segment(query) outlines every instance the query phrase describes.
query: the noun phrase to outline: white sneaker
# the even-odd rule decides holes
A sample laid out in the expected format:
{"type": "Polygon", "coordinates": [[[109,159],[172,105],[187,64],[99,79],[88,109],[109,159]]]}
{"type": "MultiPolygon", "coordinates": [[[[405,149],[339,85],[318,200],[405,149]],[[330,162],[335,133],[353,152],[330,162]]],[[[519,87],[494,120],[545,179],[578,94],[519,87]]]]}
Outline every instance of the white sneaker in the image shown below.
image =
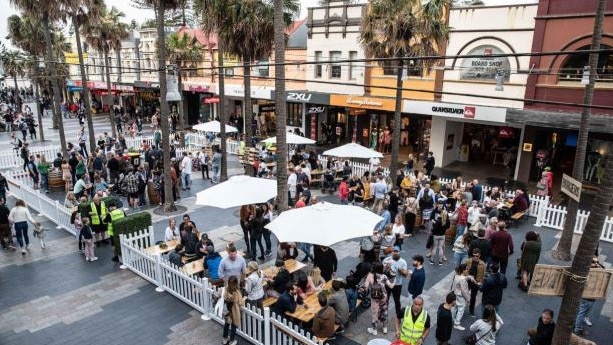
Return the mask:
{"type": "Polygon", "coordinates": [[[26,253],[26,251],[22,246],[21,251],[22,255],[25,255],[26,253]]]}
{"type": "Polygon", "coordinates": [[[90,258],[90,261],[94,261],[98,260],[98,257],[94,257],[90,258]]]}
{"type": "Polygon", "coordinates": [[[45,244],[42,240],[41,242],[41,248],[44,249],[45,249],[45,244]]]}
{"type": "Polygon", "coordinates": [[[368,329],[367,327],[367,331],[369,334],[376,335],[377,335],[377,331],[376,328],[373,328],[369,327],[368,329]]]}
{"type": "Polygon", "coordinates": [[[222,345],[227,345],[229,341],[229,338],[222,338],[222,345]]]}
{"type": "Polygon", "coordinates": [[[458,330],[464,331],[465,329],[466,328],[458,324],[456,325],[455,323],[453,327],[458,330]]]}
{"type": "Polygon", "coordinates": [[[587,316],[585,319],[584,317],[584,322],[586,325],[592,327],[590,326],[594,326],[593,325],[591,321],[587,316]]]}
{"type": "Polygon", "coordinates": [[[228,345],[237,345],[237,340],[233,340],[229,342],[228,345]]]}
{"type": "Polygon", "coordinates": [[[90,261],[90,258],[85,258],[86,263],[87,262],[90,261]]]}
{"type": "Polygon", "coordinates": [[[26,250],[30,250],[30,246],[28,245],[26,245],[26,250]]]}
{"type": "Polygon", "coordinates": [[[388,332],[388,331],[387,327],[383,327],[383,331],[382,329],[383,334],[387,334],[388,332]]]}

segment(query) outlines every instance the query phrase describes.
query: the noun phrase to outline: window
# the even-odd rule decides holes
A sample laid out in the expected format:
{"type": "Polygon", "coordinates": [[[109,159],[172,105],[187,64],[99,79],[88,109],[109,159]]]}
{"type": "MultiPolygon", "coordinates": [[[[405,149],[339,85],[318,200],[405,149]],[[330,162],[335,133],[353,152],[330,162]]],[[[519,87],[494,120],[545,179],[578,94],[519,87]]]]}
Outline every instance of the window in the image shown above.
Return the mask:
{"type": "Polygon", "coordinates": [[[349,66],[349,80],[354,80],[356,79],[358,74],[357,69],[357,62],[353,61],[357,59],[357,52],[355,51],[350,51],[349,54],[349,61],[350,59],[349,66]]]}
{"type": "Polygon", "coordinates": [[[229,76],[230,77],[234,76],[234,68],[224,68],[225,74],[225,76],[229,76]]]}
{"type": "Polygon", "coordinates": [[[314,77],[316,78],[320,78],[322,77],[322,73],[323,67],[321,63],[322,59],[322,52],[320,51],[316,51],[315,54],[315,63],[316,61],[315,68],[315,72],[314,77]]]}
{"type": "MultiPolygon", "coordinates": [[[[333,79],[340,79],[341,77],[341,70],[342,66],[340,64],[336,63],[330,63],[330,78],[333,79]]],[[[339,51],[331,51],[330,54],[330,61],[337,61],[341,59],[341,52],[339,51]]]]}
{"type": "Polygon", "coordinates": [[[256,74],[261,77],[268,77],[269,75],[269,63],[268,59],[264,59],[266,60],[259,60],[257,63],[257,69],[256,74]]]}
{"type": "Polygon", "coordinates": [[[381,62],[383,70],[383,74],[387,76],[395,76],[397,75],[396,68],[396,63],[390,60],[385,60],[381,62]]]}
{"type": "Polygon", "coordinates": [[[420,77],[424,76],[423,75],[423,71],[422,60],[414,60],[410,59],[412,60],[408,60],[406,68],[407,68],[407,76],[420,77]]]}
{"type": "MultiPolygon", "coordinates": [[[[583,74],[583,67],[589,65],[589,54],[586,53],[582,54],[574,54],[569,56],[563,64],[561,70],[559,71],[560,75],[559,79],[565,81],[581,81],[583,74]]],[[[613,82],[613,54],[606,52],[599,53],[596,74],[597,81],[604,82],[613,82]]],[[[589,50],[591,46],[585,46],[578,49],[578,51],[585,50],[589,50]]],[[[601,45],[601,49],[611,49],[611,47],[606,45],[601,45]]]]}

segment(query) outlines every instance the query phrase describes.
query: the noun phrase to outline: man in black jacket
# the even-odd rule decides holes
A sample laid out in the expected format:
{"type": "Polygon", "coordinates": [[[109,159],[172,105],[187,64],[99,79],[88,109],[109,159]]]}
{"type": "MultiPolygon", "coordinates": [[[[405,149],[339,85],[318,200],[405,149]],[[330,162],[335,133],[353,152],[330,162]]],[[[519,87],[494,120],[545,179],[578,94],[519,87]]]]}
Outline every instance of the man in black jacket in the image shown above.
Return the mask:
{"type": "Polygon", "coordinates": [[[507,280],[504,274],[499,273],[499,264],[495,262],[490,266],[492,272],[484,281],[479,290],[483,293],[481,302],[482,308],[489,304],[493,305],[496,310],[502,301],[503,289],[507,288],[507,280]]]}
{"type": "Polygon", "coordinates": [[[553,334],[555,329],[555,323],[553,319],[555,313],[550,309],[544,309],[541,316],[538,321],[538,325],[536,329],[531,329],[527,331],[530,336],[529,343],[531,345],[551,345],[552,343],[553,334]]]}
{"type": "Polygon", "coordinates": [[[12,235],[8,217],[11,211],[6,207],[4,198],[0,198],[0,238],[1,244],[3,249],[8,249],[10,248],[14,250],[17,248],[12,245],[13,241],[12,240],[12,235]]]}
{"type": "Polygon", "coordinates": [[[337,258],[335,251],[331,248],[324,246],[314,246],[314,266],[319,267],[321,271],[321,275],[325,281],[329,281],[336,272],[338,263],[337,258]]]}
{"type": "Polygon", "coordinates": [[[273,308],[273,311],[278,315],[284,317],[286,312],[292,313],[296,311],[297,305],[302,305],[303,301],[297,292],[297,285],[291,282],[287,284],[286,290],[278,299],[273,308]]]}
{"type": "Polygon", "coordinates": [[[486,235],[485,229],[478,229],[478,238],[473,240],[470,245],[469,253],[472,253],[474,248],[479,248],[480,252],[480,256],[483,261],[487,264],[490,262],[492,246],[490,241],[485,238],[485,233],[486,235]]]}

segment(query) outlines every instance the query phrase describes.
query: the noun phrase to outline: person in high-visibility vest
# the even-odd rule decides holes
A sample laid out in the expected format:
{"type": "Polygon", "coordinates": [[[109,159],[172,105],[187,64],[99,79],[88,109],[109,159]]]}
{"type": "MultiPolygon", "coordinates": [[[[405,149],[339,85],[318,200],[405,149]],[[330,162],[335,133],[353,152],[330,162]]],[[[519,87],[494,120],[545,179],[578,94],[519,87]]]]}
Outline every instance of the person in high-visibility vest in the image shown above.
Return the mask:
{"type": "Polygon", "coordinates": [[[430,317],[427,312],[423,307],[424,301],[419,295],[413,301],[412,305],[402,308],[397,313],[395,320],[396,337],[405,344],[414,345],[422,345],[425,339],[428,335],[430,331],[430,317]]]}
{"type": "Polygon", "coordinates": [[[90,210],[89,215],[91,222],[92,229],[94,229],[96,246],[99,247],[101,242],[106,244],[110,243],[106,239],[105,233],[107,229],[106,225],[104,222],[108,213],[107,207],[98,195],[93,197],[93,202],[90,203],[90,210]]]}
{"type": "MultiPolygon", "coordinates": [[[[107,215],[105,221],[107,225],[107,231],[112,245],[114,245],[114,235],[113,222],[117,220],[125,217],[123,210],[119,209],[115,203],[109,203],[109,207],[110,211],[107,215]]],[[[114,261],[118,261],[119,259],[117,255],[114,255],[112,259],[114,261]]]]}

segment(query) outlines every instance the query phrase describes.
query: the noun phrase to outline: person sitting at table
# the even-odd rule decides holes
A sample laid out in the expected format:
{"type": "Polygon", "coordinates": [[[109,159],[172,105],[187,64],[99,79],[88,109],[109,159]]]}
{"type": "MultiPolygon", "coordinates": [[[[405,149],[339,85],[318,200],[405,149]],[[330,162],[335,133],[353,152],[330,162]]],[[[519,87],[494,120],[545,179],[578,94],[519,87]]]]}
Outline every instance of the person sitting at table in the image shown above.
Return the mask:
{"type": "Polygon", "coordinates": [[[196,254],[198,258],[202,258],[206,256],[207,254],[207,248],[209,247],[213,247],[214,249],[214,245],[213,242],[209,239],[208,234],[204,233],[201,236],[200,240],[197,245],[197,250],[196,254]]]}
{"type": "Polygon", "coordinates": [[[191,225],[193,229],[198,229],[193,221],[192,222],[189,215],[187,214],[186,213],[183,217],[183,221],[179,226],[179,231],[183,231],[185,226],[189,224],[191,224],[191,225]]]}
{"type": "Polygon", "coordinates": [[[169,219],[169,224],[165,230],[165,236],[164,241],[170,241],[174,240],[179,239],[179,231],[176,225],[176,221],[173,217],[169,219]]]}
{"type": "Polygon", "coordinates": [[[314,285],[309,283],[308,275],[303,271],[299,270],[294,273],[294,278],[296,282],[298,289],[298,294],[303,300],[310,296],[318,291],[314,285]]]}
{"type": "Polygon", "coordinates": [[[104,178],[100,177],[97,173],[96,175],[95,173],[94,178],[95,192],[97,193],[99,192],[106,193],[108,189],[108,185],[105,181],[104,178]]]}
{"type": "Polygon", "coordinates": [[[68,192],[65,199],[64,204],[65,207],[71,210],[77,207],[79,203],[77,200],[78,200],[73,192],[68,192]]]}
{"type": "Polygon", "coordinates": [[[87,193],[91,187],[91,186],[86,184],[85,180],[85,175],[81,175],[80,177],[75,184],[73,188],[74,195],[78,198],[82,196],[88,195],[87,193]]]}
{"type": "Polygon", "coordinates": [[[526,197],[525,193],[521,190],[517,189],[519,190],[516,190],[515,196],[512,202],[511,213],[513,214],[521,212],[525,212],[529,207],[529,204],[526,197]]]}
{"type": "Polygon", "coordinates": [[[185,249],[185,256],[190,257],[195,257],[197,253],[197,246],[199,241],[197,235],[193,232],[193,228],[191,223],[186,223],[188,224],[183,224],[184,226],[180,233],[181,237],[181,243],[185,249]]]}
{"type": "Polygon", "coordinates": [[[294,282],[288,282],[284,289],[285,291],[279,296],[277,302],[273,305],[273,310],[277,315],[282,316],[287,312],[291,313],[295,312],[298,305],[303,305],[304,301],[297,293],[298,288],[294,282]]]}
{"type": "Polygon", "coordinates": [[[332,294],[328,298],[327,305],[335,309],[336,313],[335,324],[340,325],[342,330],[344,324],[348,321],[350,315],[348,302],[344,288],[345,284],[342,280],[336,279],[332,281],[332,294]]]}
{"type": "Polygon", "coordinates": [[[178,267],[182,267],[184,264],[182,261],[182,257],[183,247],[181,244],[177,244],[174,250],[170,251],[168,258],[169,258],[169,262],[173,264],[178,267]]]}
{"type": "Polygon", "coordinates": [[[213,285],[217,286],[222,284],[224,282],[220,279],[219,272],[219,267],[221,263],[222,259],[219,253],[215,251],[213,246],[208,246],[206,249],[206,255],[203,260],[203,268],[208,271],[208,276],[209,280],[213,285]]]}
{"type": "Polygon", "coordinates": [[[320,292],[317,297],[318,297],[318,302],[321,308],[315,315],[313,319],[313,323],[312,330],[314,335],[319,338],[329,338],[333,336],[335,332],[335,327],[336,311],[331,307],[327,306],[327,298],[325,292],[320,292]]]}
{"type": "Polygon", "coordinates": [[[298,250],[296,247],[296,243],[294,242],[281,242],[279,243],[278,252],[278,259],[280,259],[284,261],[291,260],[289,259],[295,260],[298,255],[298,250]]]}
{"type": "Polygon", "coordinates": [[[285,267],[283,260],[277,259],[275,263],[275,268],[277,272],[273,279],[269,281],[269,288],[267,292],[268,296],[277,298],[281,295],[286,291],[287,285],[291,280],[291,277],[289,272],[285,267]]]}

